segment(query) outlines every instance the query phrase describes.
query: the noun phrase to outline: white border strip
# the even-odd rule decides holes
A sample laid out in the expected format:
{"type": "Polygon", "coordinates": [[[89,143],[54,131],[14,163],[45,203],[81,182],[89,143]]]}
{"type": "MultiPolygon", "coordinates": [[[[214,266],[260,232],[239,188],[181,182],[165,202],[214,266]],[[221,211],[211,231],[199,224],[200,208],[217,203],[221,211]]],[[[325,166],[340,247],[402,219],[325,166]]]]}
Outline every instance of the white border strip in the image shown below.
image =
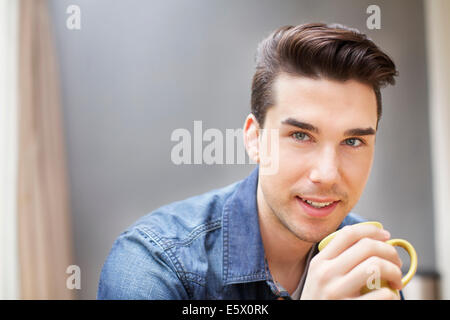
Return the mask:
{"type": "Polygon", "coordinates": [[[450,19],[450,0],[424,0],[425,12],[427,43],[429,91],[430,129],[431,139],[434,209],[435,247],[438,271],[441,277],[440,286],[442,299],[450,299],[450,251],[447,247],[450,243],[450,207],[449,203],[450,195],[450,132],[449,128],[450,118],[450,77],[449,73],[450,67],[450,19]]]}
{"type": "Polygon", "coordinates": [[[19,275],[17,229],[17,155],[18,149],[17,144],[18,138],[17,123],[18,99],[17,92],[18,63],[18,11],[19,1],[13,0],[1,0],[0,5],[0,120],[0,299],[19,299],[19,275]]]}

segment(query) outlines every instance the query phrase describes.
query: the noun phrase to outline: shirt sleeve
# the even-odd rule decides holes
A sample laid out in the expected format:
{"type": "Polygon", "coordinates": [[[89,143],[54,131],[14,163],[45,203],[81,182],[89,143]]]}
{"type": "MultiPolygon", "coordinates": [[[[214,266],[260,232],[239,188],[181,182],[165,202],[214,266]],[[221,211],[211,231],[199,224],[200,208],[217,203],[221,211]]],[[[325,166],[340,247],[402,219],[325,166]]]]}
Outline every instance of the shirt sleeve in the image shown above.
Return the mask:
{"type": "Polygon", "coordinates": [[[118,300],[175,300],[188,299],[188,295],[169,258],[164,250],[144,232],[135,227],[134,229],[124,232],[114,243],[101,271],[97,295],[97,299],[118,300]]]}

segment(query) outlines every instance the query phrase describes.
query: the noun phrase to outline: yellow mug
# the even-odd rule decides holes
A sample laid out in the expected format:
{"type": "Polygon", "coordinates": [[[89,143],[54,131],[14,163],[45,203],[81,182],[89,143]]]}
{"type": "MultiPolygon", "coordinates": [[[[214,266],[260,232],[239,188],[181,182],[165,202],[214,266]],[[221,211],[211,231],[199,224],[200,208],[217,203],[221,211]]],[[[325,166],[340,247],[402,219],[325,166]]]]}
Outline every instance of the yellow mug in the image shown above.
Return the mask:
{"type": "MultiPolygon", "coordinates": [[[[410,266],[408,271],[406,275],[401,280],[403,287],[410,281],[416,272],[417,268],[417,256],[416,252],[414,248],[408,241],[401,239],[392,239],[385,242],[393,246],[397,246],[401,247],[406,250],[410,257],[410,266]]],[[[318,248],[320,252],[335,236],[339,231],[339,230],[324,238],[319,244],[318,248]]],[[[363,222],[358,224],[369,224],[374,225],[379,228],[384,229],[381,223],[374,221],[370,221],[368,222],[363,222]]],[[[366,284],[361,290],[361,295],[375,289],[368,288],[366,284]]],[[[380,283],[380,287],[389,287],[386,281],[381,279],[380,283]]],[[[399,296],[399,290],[390,289],[393,291],[399,296]]]]}

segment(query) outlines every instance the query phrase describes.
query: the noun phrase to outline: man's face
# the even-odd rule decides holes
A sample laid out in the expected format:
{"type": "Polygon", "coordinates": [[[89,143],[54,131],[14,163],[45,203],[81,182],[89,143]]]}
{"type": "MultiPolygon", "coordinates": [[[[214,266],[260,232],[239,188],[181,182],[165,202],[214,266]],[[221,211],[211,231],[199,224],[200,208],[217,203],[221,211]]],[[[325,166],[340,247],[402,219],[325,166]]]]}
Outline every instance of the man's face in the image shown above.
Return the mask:
{"type": "Polygon", "coordinates": [[[310,242],[317,242],[336,229],[360,198],[370,173],[373,160],[377,119],[376,97],[372,88],[365,84],[352,80],[344,82],[283,75],[278,76],[274,84],[275,105],[267,110],[263,133],[260,132],[259,145],[260,168],[263,163],[278,161],[278,171],[274,174],[259,174],[258,198],[273,216],[273,220],[294,234],[297,238],[310,242]],[[266,148],[271,140],[262,138],[272,129],[278,130],[279,146],[278,150],[266,148]],[[303,200],[319,202],[319,207],[331,202],[331,204],[322,208],[317,208],[303,200]],[[271,151],[263,154],[262,149],[271,151]]]}

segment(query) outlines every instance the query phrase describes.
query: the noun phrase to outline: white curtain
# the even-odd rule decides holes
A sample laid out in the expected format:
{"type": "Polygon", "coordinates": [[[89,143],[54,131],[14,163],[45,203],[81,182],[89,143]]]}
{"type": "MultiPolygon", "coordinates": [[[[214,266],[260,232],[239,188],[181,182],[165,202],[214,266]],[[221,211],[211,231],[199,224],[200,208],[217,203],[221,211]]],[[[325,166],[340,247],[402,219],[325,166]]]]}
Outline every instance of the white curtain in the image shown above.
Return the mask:
{"type": "Polygon", "coordinates": [[[73,256],[69,193],[66,165],[65,144],[60,94],[58,62],[54,47],[47,0],[20,0],[19,16],[19,33],[18,102],[19,106],[18,119],[17,203],[18,247],[20,274],[20,298],[25,299],[73,299],[76,292],[66,286],[67,268],[74,263],[73,256]]]}
{"type": "Polygon", "coordinates": [[[0,0],[0,7],[0,299],[19,299],[19,277],[17,235],[17,157],[18,153],[17,114],[18,109],[17,90],[18,68],[17,62],[18,54],[18,10],[19,2],[15,0],[0,0]]]}
{"type": "Polygon", "coordinates": [[[66,268],[73,263],[68,182],[66,174],[64,135],[60,105],[57,60],[53,47],[50,23],[48,15],[47,0],[0,0],[0,299],[73,299],[76,293],[66,286],[66,268]]]}
{"type": "Polygon", "coordinates": [[[424,3],[426,11],[427,46],[429,81],[429,96],[431,139],[433,178],[435,241],[435,248],[438,270],[441,277],[441,294],[443,299],[450,299],[450,251],[447,247],[450,243],[450,205],[449,201],[450,195],[450,78],[450,19],[450,0],[428,0],[424,3]]]}

